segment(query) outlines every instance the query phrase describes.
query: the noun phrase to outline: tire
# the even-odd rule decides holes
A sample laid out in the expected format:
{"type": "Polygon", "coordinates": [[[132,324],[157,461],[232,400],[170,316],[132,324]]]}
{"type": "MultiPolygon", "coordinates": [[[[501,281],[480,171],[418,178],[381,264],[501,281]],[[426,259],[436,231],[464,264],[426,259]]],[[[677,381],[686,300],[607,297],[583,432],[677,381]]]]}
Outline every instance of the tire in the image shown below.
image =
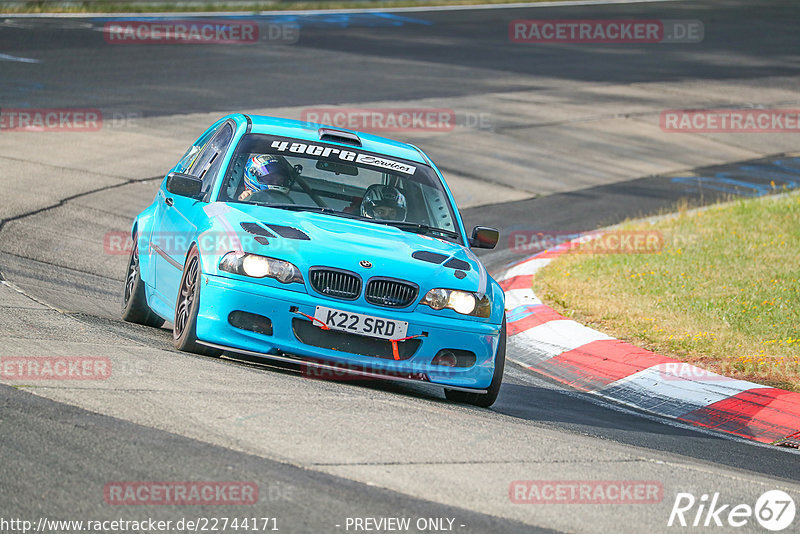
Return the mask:
{"type": "Polygon", "coordinates": [[[123,290],[122,303],[122,319],[129,322],[143,325],[158,328],[164,324],[165,320],[153,312],[148,305],[146,298],[144,284],[142,280],[139,266],[138,249],[138,239],[134,238],[133,244],[126,273],[125,286],[123,290]]]}
{"type": "Polygon", "coordinates": [[[496,400],[500,390],[504,371],[507,338],[506,333],[506,322],[504,318],[500,333],[500,340],[498,346],[493,377],[486,393],[474,393],[457,390],[452,390],[445,388],[445,397],[449,400],[455,402],[469,404],[480,407],[487,408],[493,405],[496,400]]]}
{"type": "Polygon", "coordinates": [[[214,357],[220,356],[224,351],[198,344],[198,340],[196,336],[196,322],[198,313],[200,297],[201,266],[198,250],[193,246],[187,257],[181,279],[175,310],[173,334],[173,344],[177,350],[214,357]]]}

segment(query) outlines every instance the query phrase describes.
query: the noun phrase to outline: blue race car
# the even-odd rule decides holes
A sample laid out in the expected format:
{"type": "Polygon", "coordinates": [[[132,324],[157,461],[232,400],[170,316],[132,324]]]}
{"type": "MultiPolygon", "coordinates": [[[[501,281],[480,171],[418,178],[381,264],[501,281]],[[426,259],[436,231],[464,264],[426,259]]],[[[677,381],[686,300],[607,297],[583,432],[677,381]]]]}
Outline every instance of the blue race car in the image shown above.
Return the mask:
{"type": "Polygon", "coordinates": [[[487,407],[494,403],[500,388],[505,361],[506,331],[503,291],[469,248],[493,248],[499,239],[497,230],[476,226],[469,238],[444,178],[427,156],[414,146],[371,135],[285,119],[235,114],[219,119],[189,149],[164,179],[153,203],[137,216],[132,227],[133,241],[123,298],[123,320],[158,327],[171,320],[176,349],[218,357],[223,351],[299,363],[303,369],[346,371],[348,375],[419,381],[443,385],[447,399],[487,407]]]}

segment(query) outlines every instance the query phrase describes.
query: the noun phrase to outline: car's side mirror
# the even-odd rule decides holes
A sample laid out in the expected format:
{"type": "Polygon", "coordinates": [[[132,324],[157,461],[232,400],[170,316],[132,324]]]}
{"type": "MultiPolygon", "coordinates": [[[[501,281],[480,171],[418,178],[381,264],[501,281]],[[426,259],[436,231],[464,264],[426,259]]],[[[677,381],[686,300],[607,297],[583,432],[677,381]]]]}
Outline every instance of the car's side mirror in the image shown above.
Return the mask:
{"type": "Polygon", "coordinates": [[[496,229],[481,226],[477,226],[473,229],[469,244],[471,247],[475,248],[494,249],[499,239],[499,231],[496,229]]]}
{"type": "Polygon", "coordinates": [[[169,193],[185,197],[196,198],[202,193],[202,181],[198,178],[188,174],[173,172],[167,176],[166,188],[169,193]]]}

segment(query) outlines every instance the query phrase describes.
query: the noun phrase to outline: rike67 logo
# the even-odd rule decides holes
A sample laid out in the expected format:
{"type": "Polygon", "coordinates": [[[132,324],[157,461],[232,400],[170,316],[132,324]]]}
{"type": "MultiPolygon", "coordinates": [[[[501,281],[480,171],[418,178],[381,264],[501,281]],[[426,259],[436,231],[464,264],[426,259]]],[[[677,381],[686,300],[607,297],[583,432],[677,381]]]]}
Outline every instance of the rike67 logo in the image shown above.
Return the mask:
{"type": "Polygon", "coordinates": [[[756,501],[754,506],[747,504],[735,504],[725,503],[720,500],[720,493],[716,492],[712,495],[704,494],[698,499],[692,494],[682,492],[677,494],[667,523],[669,527],[675,526],[739,528],[749,524],[754,519],[761,527],[774,532],[783,531],[793,524],[796,512],[795,502],[789,494],[780,490],[771,490],[762,494],[756,501]]]}

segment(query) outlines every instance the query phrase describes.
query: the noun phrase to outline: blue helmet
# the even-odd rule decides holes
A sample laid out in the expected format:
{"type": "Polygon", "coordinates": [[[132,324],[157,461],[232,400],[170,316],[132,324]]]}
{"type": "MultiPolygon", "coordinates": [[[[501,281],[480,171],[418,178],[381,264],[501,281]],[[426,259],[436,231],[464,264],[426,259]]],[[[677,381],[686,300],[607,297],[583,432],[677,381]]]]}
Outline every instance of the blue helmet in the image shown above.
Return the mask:
{"type": "Polygon", "coordinates": [[[244,171],[244,181],[246,188],[254,192],[265,190],[272,190],[286,194],[288,194],[291,180],[288,164],[274,156],[266,154],[252,156],[246,163],[244,171]]]}
{"type": "Polygon", "coordinates": [[[373,184],[368,188],[361,202],[360,211],[361,216],[366,218],[405,221],[407,212],[406,200],[404,195],[395,187],[388,185],[373,184]]]}

